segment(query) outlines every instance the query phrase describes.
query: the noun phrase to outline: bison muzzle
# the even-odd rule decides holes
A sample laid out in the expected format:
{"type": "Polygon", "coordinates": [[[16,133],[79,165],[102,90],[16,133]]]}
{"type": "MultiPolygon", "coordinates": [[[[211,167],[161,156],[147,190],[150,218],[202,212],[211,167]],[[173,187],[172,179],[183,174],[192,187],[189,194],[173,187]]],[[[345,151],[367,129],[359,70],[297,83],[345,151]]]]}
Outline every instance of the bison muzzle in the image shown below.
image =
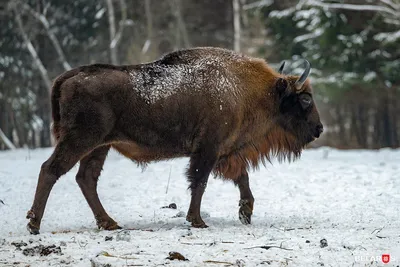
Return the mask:
{"type": "Polygon", "coordinates": [[[248,170],[268,161],[274,156],[281,160],[298,158],[303,148],[321,134],[323,129],[313,98],[309,78],[310,66],[308,62],[304,72],[301,76],[282,75],[283,67],[277,72],[267,65],[266,61],[219,48],[195,48],[168,53],[159,60],[147,64],[116,66],[103,64],[82,66],[64,73],[55,80],[51,98],[53,122],[53,130],[57,143],[53,153],[42,165],[33,204],[27,216],[30,220],[28,230],[33,234],[38,234],[46,203],[51,190],[58,178],[67,172],[79,161],[80,165],[76,180],[94,214],[98,227],[107,230],[119,229],[118,225],[104,210],[97,193],[97,182],[108,151],[112,147],[125,156],[140,164],[180,157],[190,157],[190,162],[187,172],[191,193],[191,200],[186,219],[195,227],[207,227],[200,215],[201,201],[210,173],[233,181],[240,189],[239,216],[242,223],[247,224],[251,222],[254,200],[249,184],[248,170]]]}

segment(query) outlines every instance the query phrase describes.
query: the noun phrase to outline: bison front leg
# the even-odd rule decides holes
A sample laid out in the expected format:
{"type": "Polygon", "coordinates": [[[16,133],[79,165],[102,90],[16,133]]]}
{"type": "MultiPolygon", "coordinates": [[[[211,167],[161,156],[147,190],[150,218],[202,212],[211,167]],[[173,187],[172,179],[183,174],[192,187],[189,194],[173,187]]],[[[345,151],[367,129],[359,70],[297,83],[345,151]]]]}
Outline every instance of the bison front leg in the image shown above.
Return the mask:
{"type": "Polygon", "coordinates": [[[76,180],[95,217],[97,225],[100,229],[110,230],[121,229],[118,225],[113,219],[109,217],[102,205],[98,196],[97,189],[98,177],[99,177],[110,146],[104,146],[98,148],[94,150],[88,155],[81,159],[80,164],[79,170],[76,177],[76,180]]]}
{"type": "Polygon", "coordinates": [[[249,179],[247,171],[245,171],[235,182],[235,183],[239,188],[240,192],[239,211],[239,219],[242,223],[246,225],[251,223],[251,218],[253,210],[254,200],[254,198],[250,189],[249,183],[249,179]]]}
{"type": "Polygon", "coordinates": [[[51,191],[58,178],[69,171],[79,160],[84,154],[92,150],[97,144],[96,140],[87,140],[83,138],[78,141],[74,139],[75,135],[71,135],[60,140],[50,158],[42,164],[33,204],[27,215],[27,219],[30,220],[27,226],[28,230],[31,234],[39,234],[40,225],[48,198],[51,191]]]}
{"type": "Polygon", "coordinates": [[[200,228],[206,228],[208,227],[202,219],[200,214],[200,210],[202,198],[204,192],[207,185],[209,175],[213,168],[217,160],[216,153],[212,150],[201,150],[201,151],[191,156],[190,161],[190,166],[187,173],[190,184],[189,188],[191,189],[191,200],[189,209],[187,215],[186,220],[191,223],[193,227],[200,228]]]}

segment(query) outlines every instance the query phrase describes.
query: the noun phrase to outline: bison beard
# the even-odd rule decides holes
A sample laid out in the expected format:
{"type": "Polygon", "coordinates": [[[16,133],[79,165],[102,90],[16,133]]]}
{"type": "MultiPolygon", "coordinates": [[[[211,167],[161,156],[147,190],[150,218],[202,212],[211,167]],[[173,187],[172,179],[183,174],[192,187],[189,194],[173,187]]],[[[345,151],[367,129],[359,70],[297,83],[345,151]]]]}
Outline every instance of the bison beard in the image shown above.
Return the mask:
{"type": "Polygon", "coordinates": [[[99,64],[79,67],[61,75],[55,80],[52,91],[53,132],[58,142],[51,157],[42,165],[33,205],[27,216],[30,220],[28,230],[33,234],[38,234],[46,203],[51,190],[58,178],[67,172],[80,160],[80,165],[76,180],[94,214],[98,227],[109,230],[118,229],[118,225],[105,211],[97,194],[97,182],[109,149],[113,148],[139,164],[179,157],[190,157],[190,164],[187,173],[192,197],[186,219],[195,227],[207,227],[200,215],[200,204],[211,172],[225,179],[232,180],[240,190],[239,217],[243,224],[250,224],[254,200],[249,185],[248,169],[259,167],[260,162],[265,164],[273,156],[290,160],[300,156],[301,151],[306,144],[320,135],[322,128],[316,108],[312,102],[311,87],[307,79],[309,65],[301,77],[284,75],[271,69],[263,60],[249,57],[229,50],[214,48],[195,48],[170,53],[158,60],[147,64],[118,66],[99,64]]]}

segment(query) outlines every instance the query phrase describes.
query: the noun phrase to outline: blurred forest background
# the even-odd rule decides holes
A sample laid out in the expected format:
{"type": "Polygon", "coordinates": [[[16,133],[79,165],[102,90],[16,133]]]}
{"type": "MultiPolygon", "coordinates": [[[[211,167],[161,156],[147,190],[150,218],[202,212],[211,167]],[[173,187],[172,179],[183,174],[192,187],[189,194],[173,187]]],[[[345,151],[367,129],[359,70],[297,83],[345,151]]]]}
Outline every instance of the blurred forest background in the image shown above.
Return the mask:
{"type": "Polygon", "coordinates": [[[326,131],[316,145],[326,145],[342,148],[363,148],[400,147],[400,0],[351,0],[347,1],[291,0],[131,0],[0,0],[0,149],[19,147],[43,147],[51,145],[50,130],[51,122],[49,92],[53,79],[64,71],[77,66],[95,63],[134,64],[153,60],[172,50],[197,46],[214,46],[225,47],[263,58],[277,68],[284,59],[289,63],[286,72],[301,73],[302,58],[307,58],[312,64],[312,74],[315,96],[326,131]]]}

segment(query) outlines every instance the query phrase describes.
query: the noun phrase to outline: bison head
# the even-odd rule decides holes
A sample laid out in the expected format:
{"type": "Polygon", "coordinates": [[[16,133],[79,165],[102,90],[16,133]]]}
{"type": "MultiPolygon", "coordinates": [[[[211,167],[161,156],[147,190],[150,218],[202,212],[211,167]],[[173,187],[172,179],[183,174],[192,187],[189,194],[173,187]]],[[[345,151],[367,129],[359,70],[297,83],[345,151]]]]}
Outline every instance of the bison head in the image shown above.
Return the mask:
{"type": "Polygon", "coordinates": [[[311,85],[308,76],[310,72],[310,64],[306,59],[306,68],[301,76],[287,76],[282,74],[284,62],[279,70],[281,75],[276,82],[276,89],[278,93],[279,101],[279,113],[277,121],[282,128],[295,136],[299,143],[303,146],[319,137],[323,131],[323,126],[320,120],[319,114],[313,99],[311,85]]]}

